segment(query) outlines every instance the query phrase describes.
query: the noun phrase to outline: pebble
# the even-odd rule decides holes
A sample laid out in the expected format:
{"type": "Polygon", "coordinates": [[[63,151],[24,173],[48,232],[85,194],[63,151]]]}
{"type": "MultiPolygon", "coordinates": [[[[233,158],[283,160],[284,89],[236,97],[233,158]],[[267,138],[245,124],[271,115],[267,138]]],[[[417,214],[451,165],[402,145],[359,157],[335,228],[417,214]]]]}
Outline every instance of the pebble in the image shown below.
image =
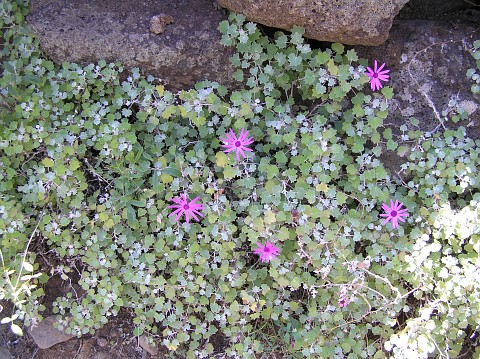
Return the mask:
{"type": "Polygon", "coordinates": [[[104,347],[108,345],[108,343],[107,339],[103,338],[98,338],[97,341],[98,346],[100,347],[104,347]]]}
{"type": "Polygon", "coordinates": [[[139,338],[139,345],[152,356],[156,356],[158,352],[158,348],[152,346],[147,342],[146,337],[145,335],[141,335],[139,338]]]}
{"type": "Polygon", "coordinates": [[[97,352],[97,354],[96,352],[92,358],[93,359],[111,359],[110,354],[109,354],[105,352],[97,352]]]}
{"type": "Polygon", "coordinates": [[[75,335],[67,334],[55,328],[54,325],[56,322],[56,316],[51,316],[45,318],[30,329],[29,332],[36,344],[40,349],[46,349],[51,347],[56,344],[67,341],[75,336],[75,335]]]}

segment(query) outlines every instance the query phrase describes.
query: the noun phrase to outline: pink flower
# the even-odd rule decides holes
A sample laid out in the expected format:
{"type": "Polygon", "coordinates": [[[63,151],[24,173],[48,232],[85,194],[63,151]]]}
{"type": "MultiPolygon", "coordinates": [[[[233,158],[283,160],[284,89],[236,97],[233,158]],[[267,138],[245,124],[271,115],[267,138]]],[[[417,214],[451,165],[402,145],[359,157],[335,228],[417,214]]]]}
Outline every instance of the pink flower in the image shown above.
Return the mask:
{"type": "Polygon", "coordinates": [[[178,222],[179,219],[184,213],[186,218],[186,222],[189,223],[190,216],[197,221],[200,219],[196,215],[203,216],[199,211],[203,209],[203,205],[199,203],[194,203],[201,197],[197,197],[189,202],[187,198],[184,194],[180,194],[180,198],[174,198],[171,200],[177,204],[168,206],[168,208],[176,208],[169,216],[176,215],[175,222],[178,222]]]}
{"type": "Polygon", "coordinates": [[[373,71],[370,67],[367,67],[367,71],[369,71],[365,74],[371,78],[370,82],[371,86],[371,88],[373,91],[381,89],[382,87],[381,81],[388,81],[389,77],[390,76],[386,74],[390,72],[390,70],[385,70],[381,71],[385,65],[385,63],[384,63],[379,67],[381,68],[377,68],[377,60],[375,60],[374,63],[374,67],[373,71]]]}
{"type": "Polygon", "coordinates": [[[240,134],[238,138],[237,138],[235,133],[234,133],[233,129],[230,129],[229,133],[225,134],[226,138],[221,139],[225,144],[221,146],[226,148],[225,153],[228,153],[232,151],[236,151],[236,155],[237,161],[240,161],[240,155],[245,158],[246,156],[244,151],[252,152],[252,149],[246,147],[254,142],[252,137],[247,138],[249,132],[243,129],[242,129],[240,134]]]}
{"type": "Polygon", "coordinates": [[[338,300],[338,304],[339,308],[343,308],[347,306],[348,305],[350,301],[345,297],[343,297],[338,300]]]}
{"type": "Polygon", "coordinates": [[[268,262],[277,257],[279,253],[280,249],[280,248],[276,247],[271,243],[267,240],[265,246],[258,242],[255,244],[259,247],[254,249],[254,253],[260,255],[260,258],[261,262],[268,262]]]}
{"type": "Polygon", "coordinates": [[[408,217],[409,215],[406,208],[402,209],[403,203],[399,203],[396,199],[395,204],[391,198],[390,200],[390,207],[386,205],[388,204],[382,203],[382,207],[386,213],[379,216],[384,217],[386,217],[385,221],[381,224],[385,224],[389,221],[393,222],[392,223],[392,228],[397,228],[398,226],[398,221],[405,222],[405,219],[401,217],[408,217]]]}

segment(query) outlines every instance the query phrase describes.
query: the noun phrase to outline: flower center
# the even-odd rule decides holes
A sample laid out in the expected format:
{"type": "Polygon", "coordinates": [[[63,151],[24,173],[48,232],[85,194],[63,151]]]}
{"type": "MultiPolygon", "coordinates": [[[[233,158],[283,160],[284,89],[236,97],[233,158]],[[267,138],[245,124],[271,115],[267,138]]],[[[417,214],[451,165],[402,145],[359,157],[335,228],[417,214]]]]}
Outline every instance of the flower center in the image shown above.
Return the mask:
{"type": "Polygon", "coordinates": [[[390,216],[392,217],[396,217],[397,215],[397,211],[393,210],[390,212],[390,216]]]}
{"type": "Polygon", "coordinates": [[[241,146],[241,142],[240,141],[236,141],[235,143],[235,147],[240,147],[241,146]]]}
{"type": "Polygon", "coordinates": [[[188,210],[189,209],[189,205],[187,204],[186,203],[183,207],[184,210],[188,210]]]}
{"type": "Polygon", "coordinates": [[[376,73],[374,73],[373,76],[373,78],[378,78],[378,74],[376,73]]]}
{"type": "Polygon", "coordinates": [[[264,252],[268,252],[266,253],[270,252],[270,248],[269,247],[265,247],[264,250],[264,252]]]}

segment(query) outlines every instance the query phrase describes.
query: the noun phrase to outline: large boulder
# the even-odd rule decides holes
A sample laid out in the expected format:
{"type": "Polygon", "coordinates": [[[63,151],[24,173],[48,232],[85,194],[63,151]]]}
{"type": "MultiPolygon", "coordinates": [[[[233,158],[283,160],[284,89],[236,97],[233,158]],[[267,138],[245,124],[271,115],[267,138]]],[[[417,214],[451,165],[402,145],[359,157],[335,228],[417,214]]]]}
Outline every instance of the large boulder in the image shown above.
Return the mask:
{"type": "Polygon", "coordinates": [[[231,82],[233,70],[229,62],[231,52],[220,44],[221,35],[217,30],[219,22],[227,18],[225,12],[214,5],[213,0],[155,0],[147,1],[127,0],[123,1],[111,0],[39,0],[31,2],[31,11],[27,20],[34,32],[38,35],[42,48],[50,59],[56,62],[70,61],[83,64],[94,63],[102,59],[113,62],[120,61],[128,68],[139,67],[143,72],[163,79],[173,89],[184,88],[206,79],[219,82],[227,85],[231,82]]]}
{"type": "Polygon", "coordinates": [[[291,30],[294,25],[305,27],[305,36],[316,40],[354,45],[380,45],[387,39],[393,19],[408,0],[313,0],[218,0],[220,5],[238,13],[242,13],[250,20],[272,27],[291,30]]]}

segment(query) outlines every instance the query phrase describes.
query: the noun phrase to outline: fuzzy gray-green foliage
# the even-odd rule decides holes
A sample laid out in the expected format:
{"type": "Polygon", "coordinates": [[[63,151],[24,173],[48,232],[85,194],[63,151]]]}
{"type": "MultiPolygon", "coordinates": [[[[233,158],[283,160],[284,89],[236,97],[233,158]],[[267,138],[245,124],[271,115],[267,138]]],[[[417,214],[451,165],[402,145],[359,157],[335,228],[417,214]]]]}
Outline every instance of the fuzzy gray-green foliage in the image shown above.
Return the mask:
{"type": "MultiPolygon", "coordinates": [[[[404,135],[397,139],[383,123],[393,91],[388,86],[373,94],[366,85],[365,62],[338,43],[325,51],[314,50],[304,41],[302,28],[295,28],[291,35],[277,34],[273,40],[263,36],[254,24],[235,14],[220,25],[224,44],[238,49],[231,62],[239,68],[234,77],[246,83],[244,90],[231,92],[215,82],[204,82],[189,90],[171,94],[152,77],[144,78],[135,68],[124,82],[120,80],[121,65],[102,62],[84,67],[68,63],[56,65],[44,58],[24,22],[28,1],[2,1],[3,75],[0,81],[0,231],[2,235],[3,282],[1,295],[17,304],[17,315],[28,323],[40,318],[42,289],[35,288],[39,269],[49,270],[38,279],[43,284],[51,274],[60,274],[63,279],[79,278],[80,290],[72,290],[54,303],[54,311],[60,314],[60,328],[78,335],[93,333],[124,307],[134,314],[135,335],[146,333],[152,340],[188,357],[207,357],[213,353],[212,335],[220,331],[230,341],[225,354],[241,358],[276,351],[286,356],[336,358],[385,357],[385,348],[396,357],[426,357],[430,353],[457,355],[467,328],[478,328],[479,284],[479,142],[468,138],[463,128],[424,134],[415,118],[402,127],[404,135]],[[170,200],[182,193],[200,197],[204,207],[202,221],[188,224],[168,216],[170,200]],[[248,129],[255,140],[252,153],[240,162],[222,151],[220,138],[230,129],[248,129]],[[403,202],[410,215],[397,230],[381,223],[382,204],[392,198],[403,202]],[[256,242],[268,239],[282,249],[278,258],[264,265],[252,251],[256,242]],[[409,158],[398,173],[391,174],[378,158],[389,148],[409,158]],[[17,274],[22,263],[33,274],[8,287],[8,277],[17,274]],[[51,268],[27,265],[35,262],[34,245],[42,251],[51,268]],[[348,298],[348,306],[338,306],[340,298],[348,298]],[[400,313],[408,319],[398,324],[400,313]]],[[[467,75],[478,82],[473,69],[467,75]]]]}

